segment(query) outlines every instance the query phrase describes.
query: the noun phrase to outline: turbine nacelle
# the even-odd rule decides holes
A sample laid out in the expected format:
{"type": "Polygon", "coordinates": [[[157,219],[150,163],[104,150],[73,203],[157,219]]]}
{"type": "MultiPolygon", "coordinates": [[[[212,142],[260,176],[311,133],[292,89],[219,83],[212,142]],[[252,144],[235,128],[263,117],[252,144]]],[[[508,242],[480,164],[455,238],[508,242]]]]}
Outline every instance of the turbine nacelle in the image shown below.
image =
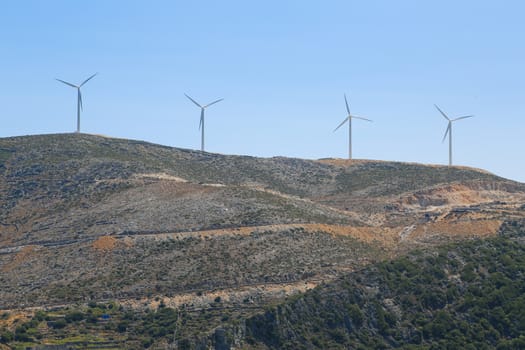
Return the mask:
{"type": "Polygon", "coordinates": [[[443,143],[446,139],[448,135],[449,139],[449,166],[453,165],[452,164],[452,126],[453,122],[464,119],[474,117],[473,115],[464,116],[452,119],[447,116],[435,103],[434,105],[435,107],[440,113],[448,122],[448,125],[443,138],[442,141],[443,143]]]}
{"type": "Polygon", "coordinates": [[[336,131],[347,122],[349,123],[349,159],[352,159],[352,155],[351,136],[352,138],[351,131],[351,120],[354,119],[359,119],[364,120],[370,122],[372,122],[372,120],[365,118],[357,116],[351,114],[349,106],[347,99],[346,94],[344,96],[346,109],[348,114],[346,118],[334,129],[334,133],[336,131]]]}
{"type": "Polygon", "coordinates": [[[201,112],[199,124],[199,131],[200,129],[202,133],[201,136],[201,151],[204,151],[204,113],[206,108],[223,100],[223,98],[214,101],[203,106],[200,104],[195,100],[185,93],[184,95],[198,107],[201,109],[201,112]]]}
{"type": "Polygon", "coordinates": [[[83,110],[82,96],[80,88],[90,80],[98,74],[99,73],[95,73],[83,81],[80,85],[76,85],[65,81],[60,79],[55,79],[58,81],[72,87],[77,89],[77,133],[80,132],[80,111],[83,110]]]}
{"type": "Polygon", "coordinates": [[[438,106],[434,104],[435,108],[441,113],[444,118],[448,121],[448,125],[444,136],[442,142],[444,142],[448,134],[449,135],[451,133],[452,125],[453,122],[464,119],[474,117],[473,115],[464,116],[452,119],[447,116],[438,106]]]}

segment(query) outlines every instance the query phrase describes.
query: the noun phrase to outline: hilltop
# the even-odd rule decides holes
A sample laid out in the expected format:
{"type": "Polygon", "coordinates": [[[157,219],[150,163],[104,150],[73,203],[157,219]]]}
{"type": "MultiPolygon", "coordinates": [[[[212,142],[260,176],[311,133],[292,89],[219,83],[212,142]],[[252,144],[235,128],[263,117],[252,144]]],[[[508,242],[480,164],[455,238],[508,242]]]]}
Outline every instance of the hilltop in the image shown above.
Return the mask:
{"type": "Polygon", "coordinates": [[[190,231],[247,226],[313,222],[363,226],[376,224],[373,214],[391,214],[401,211],[428,211],[435,207],[470,205],[512,199],[514,193],[522,194],[525,186],[475,169],[389,162],[327,160],[313,161],[278,157],[266,159],[243,156],[228,156],[167,147],[136,141],[109,138],[80,134],[63,134],[0,139],[0,189],[2,193],[2,209],[0,219],[5,229],[0,242],[29,243],[91,237],[110,234],[190,231]]]}
{"type": "MultiPolygon", "coordinates": [[[[144,142],[82,134],[58,134],[6,138],[0,139],[0,296],[0,309],[24,309],[113,301],[133,310],[157,308],[160,304],[194,313],[217,309],[217,302],[238,318],[256,315],[266,306],[374,263],[404,255],[415,249],[429,249],[453,241],[495,236],[524,219],[525,185],[478,169],[380,161],[351,161],[336,159],[310,160],[279,157],[265,158],[216,154],[169,147],[144,142]]],[[[208,334],[223,322],[220,313],[210,318],[200,333],[208,334]]]]}

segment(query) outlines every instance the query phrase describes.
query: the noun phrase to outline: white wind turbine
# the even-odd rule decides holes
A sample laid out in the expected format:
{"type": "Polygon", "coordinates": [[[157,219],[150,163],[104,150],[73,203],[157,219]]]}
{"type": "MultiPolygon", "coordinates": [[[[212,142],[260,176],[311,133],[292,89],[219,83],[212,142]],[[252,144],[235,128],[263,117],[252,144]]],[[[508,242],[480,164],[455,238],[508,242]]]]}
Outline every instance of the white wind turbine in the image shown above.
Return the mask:
{"type": "Polygon", "coordinates": [[[223,98],[217,100],[210,103],[206,105],[202,106],[197,102],[189,96],[186,93],[185,96],[201,109],[199,128],[201,131],[201,151],[204,151],[204,112],[206,108],[223,100],[223,98]]]}
{"type": "Polygon", "coordinates": [[[351,114],[347,100],[346,95],[344,95],[346,108],[348,115],[339,125],[334,131],[334,132],[338,130],[344,123],[348,121],[349,129],[349,159],[352,159],[352,119],[359,119],[371,122],[373,121],[362,117],[355,116],[351,114]]]}
{"type": "Polygon", "coordinates": [[[79,133],[80,131],[80,113],[83,108],[82,105],[82,97],[81,93],[80,88],[90,80],[98,74],[99,73],[96,73],[91,76],[85,80],[79,85],[76,85],[65,81],[60,79],[55,79],[58,81],[77,89],[77,128],[76,132],[79,133]]]}
{"type": "Polygon", "coordinates": [[[452,164],[452,123],[459,120],[473,117],[473,115],[459,117],[454,119],[450,119],[437,105],[434,105],[435,107],[443,116],[448,122],[448,126],[447,128],[444,136],[442,142],[444,142],[448,134],[449,140],[449,166],[453,165],[452,164]]]}

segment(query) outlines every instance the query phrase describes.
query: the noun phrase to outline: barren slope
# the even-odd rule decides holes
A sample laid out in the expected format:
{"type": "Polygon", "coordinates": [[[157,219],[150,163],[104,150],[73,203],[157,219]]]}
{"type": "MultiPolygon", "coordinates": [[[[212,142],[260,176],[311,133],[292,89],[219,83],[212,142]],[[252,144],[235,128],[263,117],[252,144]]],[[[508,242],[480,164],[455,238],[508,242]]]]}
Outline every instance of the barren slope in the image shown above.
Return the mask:
{"type": "MultiPolygon", "coordinates": [[[[179,300],[177,296],[216,290],[227,290],[247,298],[245,288],[272,284],[287,288],[301,282],[314,284],[373,261],[400,254],[416,247],[431,246],[449,240],[497,234],[500,228],[524,217],[525,186],[475,169],[373,161],[309,160],[219,155],[167,147],[137,141],[114,139],[82,134],[62,134],[0,139],[0,308],[105,299],[131,300],[160,295],[179,300]]],[[[254,292],[252,297],[262,302],[265,293],[254,292]]]]}

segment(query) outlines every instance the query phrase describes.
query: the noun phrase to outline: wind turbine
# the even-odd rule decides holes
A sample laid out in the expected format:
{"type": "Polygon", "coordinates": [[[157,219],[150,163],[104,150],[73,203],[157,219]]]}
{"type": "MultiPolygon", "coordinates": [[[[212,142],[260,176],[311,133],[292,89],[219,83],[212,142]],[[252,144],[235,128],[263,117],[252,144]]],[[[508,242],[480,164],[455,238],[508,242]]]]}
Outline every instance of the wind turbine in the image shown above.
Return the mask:
{"type": "Polygon", "coordinates": [[[204,151],[204,113],[206,108],[223,100],[223,98],[219,99],[208,104],[203,106],[201,105],[189,96],[186,93],[185,96],[201,109],[199,128],[201,131],[201,151],[204,151]]]}
{"type": "Polygon", "coordinates": [[[438,106],[434,104],[435,108],[439,111],[448,122],[448,126],[447,128],[444,136],[442,142],[444,142],[448,133],[449,139],[449,166],[453,165],[452,164],[452,123],[459,120],[473,117],[473,115],[459,117],[454,119],[450,119],[438,106]]]}
{"type": "Polygon", "coordinates": [[[348,115],[339,125],[334,131],[334,132],[338,130],[344,123],[348,121],[349,129],[349,159],[352,159],[352,119],[359,119],[371,122],[373,121],[362,117],[355,116],[350,113],[350,111],[346,96],[346,94],[344,95],[346,108],[348,115]]]}
{"type": "Polygon", "coordinates": [[[81,93],[80,88],[90,80],[98,74],[99,73],[96,73],[91,76],[85,80],[79,85],[76,85],[65,81],[60,79],[55,79],[58,81],[77,89],[77,128],[76,133],[80,133],[80,111],[83,109],[82,104],[82,97],[81,93]]]}

